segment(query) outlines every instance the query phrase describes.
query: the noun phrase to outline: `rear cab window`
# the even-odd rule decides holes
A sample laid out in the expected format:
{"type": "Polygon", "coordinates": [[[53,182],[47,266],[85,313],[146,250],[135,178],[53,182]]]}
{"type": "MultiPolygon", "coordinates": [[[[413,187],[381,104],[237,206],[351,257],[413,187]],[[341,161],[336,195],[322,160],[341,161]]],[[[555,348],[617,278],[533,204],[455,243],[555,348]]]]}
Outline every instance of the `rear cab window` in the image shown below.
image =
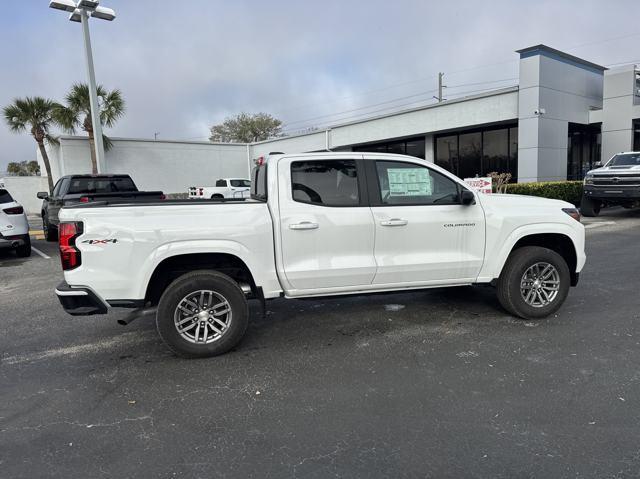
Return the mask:
{"type": "Polygon", "coordinates": [[[14,201],[12,197],[7,190],[3,189],[0,189],[0,204],[9,203],[13,202],[14,201]]]}
{"type": "Polygon", "coordinates": [[[239,179],[234,179],[230,180],[231,187],[249,187],[251,186],[251,182],[249,180],[239,179]]]}
{"type": "Polygon", "coordinates": [[[70,194],[93,193],[129,192],[136,192],[137,189],[131,178],[125,177],[103,178],[94,178],[89,177],[85,178],[72,178],[67,193],[70,194]]]}
{"type": "Polygon", "coordinates": [[[220,179],[216,181],[215,187],[226,187],[227,185],[226,180],[222,179],[220,179]]]}
{"type": "Polygon", "coordinates": [[[252,171],[252,177],[253,181],[251,184],[251,190],[250,198],[261,201],[267,201],[267,162],[262,162],[257,164],[252,171]]]}

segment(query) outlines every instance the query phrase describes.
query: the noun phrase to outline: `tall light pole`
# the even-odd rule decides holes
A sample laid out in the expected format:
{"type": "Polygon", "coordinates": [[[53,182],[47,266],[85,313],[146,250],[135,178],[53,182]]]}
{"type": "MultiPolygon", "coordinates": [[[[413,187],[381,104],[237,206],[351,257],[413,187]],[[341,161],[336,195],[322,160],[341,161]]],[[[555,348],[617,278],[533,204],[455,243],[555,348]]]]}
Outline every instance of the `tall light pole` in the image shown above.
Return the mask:
{"type": "Polygon", "coordinates": [[[115,13],[112,9],[99,6],[99,0],[81,0],[77,1],[71,0],[52,0],[49,5],[50,8],[71,12],[69,18],[70,21],[82,23],[85,54],[85,59],[88,77],[89,96],[97,167],[98,174],[105,171],[104,150],[102,128],[100,117],[100,108],[98,100],[88,21],[90,17],[110,21],[115,20],[115,13]]]}

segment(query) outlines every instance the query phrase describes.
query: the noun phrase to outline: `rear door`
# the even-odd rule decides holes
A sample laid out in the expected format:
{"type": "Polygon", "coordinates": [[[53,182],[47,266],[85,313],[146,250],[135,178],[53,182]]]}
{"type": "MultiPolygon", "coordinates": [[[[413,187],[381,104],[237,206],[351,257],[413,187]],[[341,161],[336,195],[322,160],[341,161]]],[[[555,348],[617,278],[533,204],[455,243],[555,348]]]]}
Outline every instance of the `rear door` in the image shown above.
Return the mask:
{"type": "Polygon", "coordinates": [[[473,281],[477,276],[483,263],[485,244],[485,223],[484,212],[479,204],[465,205],[460,204],[460,192],[465,187],[453,179],[422,162],[387,160],[380,159],[375,161],[366,161],[370,188],[371,207],[375,223],[375,257],[378,267],[373,284],[424,283],[422,284],[473,281]]]}
{"type": "Polygon", "coordinates": [[[374,255],[374,227],[372,214],[367,202],[367,194],[361,155],[346,154],[338,160],[334,156],[324,158],[320,156],[295,158],[284,158],[277,163],[278,186],[279,228],[283,274],[290,289],[304,291],[323,289],[327,291],[362,285],[370,285],[376,271],[374,255]]]}

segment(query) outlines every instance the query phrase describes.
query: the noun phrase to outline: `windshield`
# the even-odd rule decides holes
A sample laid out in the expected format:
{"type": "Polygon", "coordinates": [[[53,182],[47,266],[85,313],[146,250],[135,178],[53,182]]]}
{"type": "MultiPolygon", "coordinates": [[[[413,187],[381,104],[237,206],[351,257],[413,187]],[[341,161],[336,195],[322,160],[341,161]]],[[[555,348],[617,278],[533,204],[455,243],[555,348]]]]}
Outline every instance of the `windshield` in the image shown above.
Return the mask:
{"type": "Polygon", "coordinates": [[[68,192],[69,194],[92,193],[130,192],[138,191],[131,179],[126,177],[119,178],[72,178],[68,192]]]}
{"type": "Polygon", "coordinates": [[[250,187],[252,183],[248,180],[238,179],[231,179],[230,182],[232,187],[250,187]]]}
{"type": "Polygon", "coordinates": [[[628,154],[619,154],[614,156],[606,166],[640,166],[640,153],[630,153],[628,154]]]}

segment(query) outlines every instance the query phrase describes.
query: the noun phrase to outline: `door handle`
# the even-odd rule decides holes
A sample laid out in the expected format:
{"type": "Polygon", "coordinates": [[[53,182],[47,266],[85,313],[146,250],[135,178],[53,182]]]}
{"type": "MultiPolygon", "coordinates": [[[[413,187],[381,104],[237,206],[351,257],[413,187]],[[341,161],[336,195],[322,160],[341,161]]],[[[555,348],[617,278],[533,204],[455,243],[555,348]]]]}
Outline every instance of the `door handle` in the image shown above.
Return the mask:
{"type": "Polygon", "coordinates": [[[307,221],[305,221],[298,223],[289,225],[289,228],[293,230],[305,230],[318,229],[319,227],[318,223],[315,223],[307,221]]]}
{"type": "Polygon", "coordinates": [[[395,218],[391,218],[393,219],[385,220],[384,220],[379,223],[383,226],[404,226],[408,224],[408,221],[403,219],[395,218]]]}

